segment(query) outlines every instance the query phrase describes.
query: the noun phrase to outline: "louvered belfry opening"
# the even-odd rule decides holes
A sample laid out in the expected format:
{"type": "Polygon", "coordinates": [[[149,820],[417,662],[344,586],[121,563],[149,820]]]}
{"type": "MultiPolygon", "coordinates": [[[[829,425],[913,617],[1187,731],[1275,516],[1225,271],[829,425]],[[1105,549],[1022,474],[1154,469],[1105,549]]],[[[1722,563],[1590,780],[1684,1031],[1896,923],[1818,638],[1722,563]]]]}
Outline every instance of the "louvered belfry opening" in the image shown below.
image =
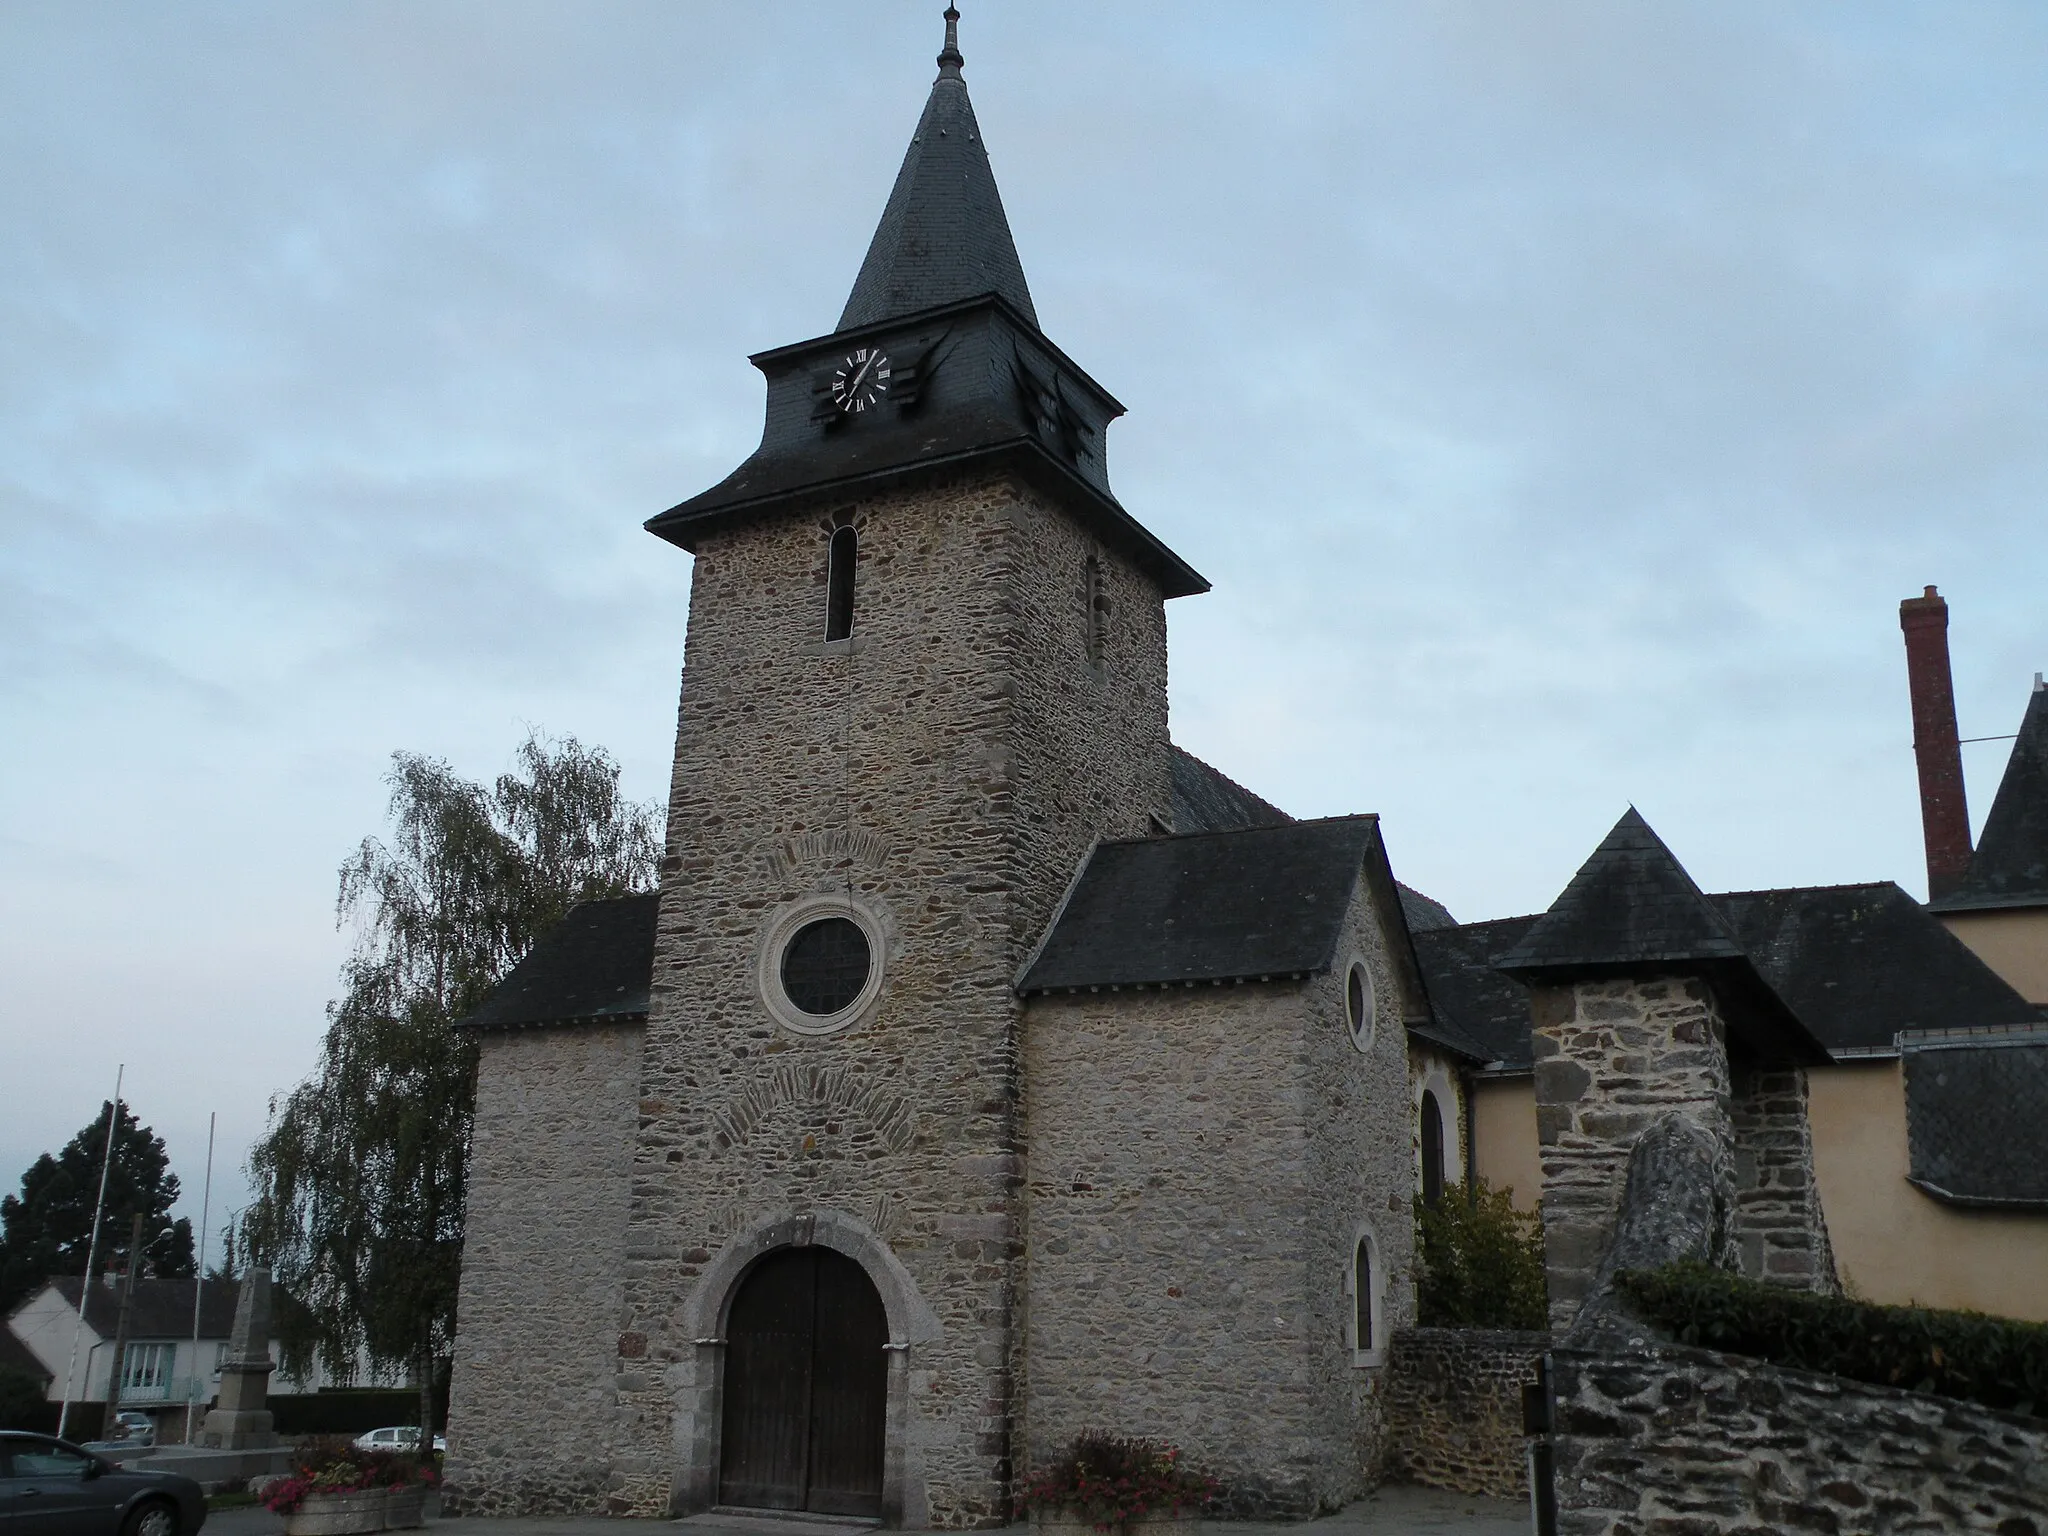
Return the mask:
{"type": "Polygon", "coordinates": [[[827,624],[825,638],[828,642],[848,639],[852,636],[854,615],[854,589],[859,537],[851,526],[836,529],[831,538],[828,557],[827,624]]]}
{"type": "Polygon", "coordinates": [[[887,1391],[887,1318],[878,1293],[859,1263],[828,1247],[808,1246],[776,1250],[760,1259],[742,1281],[728,1317],[719,1501],[723,1505],[874,1518],[881,1514],[887,1391]]]}

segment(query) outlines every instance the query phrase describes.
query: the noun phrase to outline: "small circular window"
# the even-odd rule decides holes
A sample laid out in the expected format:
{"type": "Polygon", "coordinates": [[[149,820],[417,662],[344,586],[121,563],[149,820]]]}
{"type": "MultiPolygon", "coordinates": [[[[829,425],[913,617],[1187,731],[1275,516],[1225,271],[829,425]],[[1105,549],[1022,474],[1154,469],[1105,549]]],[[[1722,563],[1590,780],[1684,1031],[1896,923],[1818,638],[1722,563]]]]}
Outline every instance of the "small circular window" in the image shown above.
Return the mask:
{"type": "Polygon", "coordinates": [[[882,993],[895,928],[881,904],[858,892],[815,893],[776,911],[762,927],[755,952],[756,984],[762,1004],[779,1025],[799,1035],[827,1035],[854,1027],[872,1017],[882,993]]]}
{"type": "Polygon", "coordinates": [[[1346,980],[1346,1003],[1347,1021],[1353,1043],[1361,1051],[1367,1051],[1372,1044],[1376,1009],[1375,994],[1371,974],[1363,962],[1354,962],[1348,969],[1346,980]]]}
{"type": "Polygon", "coordinates": [[[822,1019],[840,1013],[857,1001],[868,981],[872,963],[871,945],[861,927],[846,917],[826,917],[803,926],[790,939],[781,956],[780,976],[784,993],[795,1007],[808,1015],[822,1019]]]}

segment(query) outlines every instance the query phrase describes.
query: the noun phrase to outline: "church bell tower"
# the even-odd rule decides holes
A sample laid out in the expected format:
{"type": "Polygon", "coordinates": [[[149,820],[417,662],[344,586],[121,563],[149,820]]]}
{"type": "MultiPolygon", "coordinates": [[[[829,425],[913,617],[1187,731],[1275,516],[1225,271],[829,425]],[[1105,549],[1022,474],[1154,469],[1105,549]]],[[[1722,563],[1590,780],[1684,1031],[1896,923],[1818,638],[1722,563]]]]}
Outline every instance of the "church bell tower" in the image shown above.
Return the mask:
{"type": "Polygon", "coordinates": [[[1170,817],[1165,599],[1207,590],[1202,578],[1122,508],[1109,486],[1106,429],[1123,408],[1041,331],[963,78],[951,9],[937,76],[836,329],[755,355],[768,395],[760,447],[727,478],[647,523],[695,559],[626,1241],[618,1423],[619,1504],[637,1514],[736,1505],[879,1517],[889,1524],[970,1527],[1007,1518],[1022,1349],[1018,1209],[1030,1149],[1020,1144],[1020,971],[1095,841],[1145,835],[1170,817]]]}

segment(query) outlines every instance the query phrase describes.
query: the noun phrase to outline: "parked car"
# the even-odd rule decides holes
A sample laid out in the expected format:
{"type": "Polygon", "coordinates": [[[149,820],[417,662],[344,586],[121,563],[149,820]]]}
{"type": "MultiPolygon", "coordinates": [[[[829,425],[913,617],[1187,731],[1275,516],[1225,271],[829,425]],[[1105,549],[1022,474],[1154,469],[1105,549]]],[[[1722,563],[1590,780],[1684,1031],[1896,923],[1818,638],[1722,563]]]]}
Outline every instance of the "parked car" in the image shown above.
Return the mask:
{"type": "MultiPolygon", "coordinates": [[[[375,1429],[360,1436],[354,1441],[356,1447],[364,1450],[411,1451],[416,1449],[420,1435],[419,1426],[392,1426],[375,1429]]],[[[445,1452],[446,1444],[445,1437],[438,1434],[433,1437],[432,1448],[436,1453],[445,1452]]]]}
{"type": "Polygon", "coordinates": [[[193,1536],[205,1521],[206,1505],[201,1487],[192,1479],[174,1474],[125,1468],[95,1456],[78,1445],[49,1436],[15,1431],[0,1431],[0,1529],[8,1536],[193,1536]]]}
{"type": "Polygon", "coordinates": [[[125,1410],[117,1413],[107,1427],[107,1440],[131,1446],[154,1446],[155,1428],[153,1419],[147,1413],[131,1410],[125,1410]]]}

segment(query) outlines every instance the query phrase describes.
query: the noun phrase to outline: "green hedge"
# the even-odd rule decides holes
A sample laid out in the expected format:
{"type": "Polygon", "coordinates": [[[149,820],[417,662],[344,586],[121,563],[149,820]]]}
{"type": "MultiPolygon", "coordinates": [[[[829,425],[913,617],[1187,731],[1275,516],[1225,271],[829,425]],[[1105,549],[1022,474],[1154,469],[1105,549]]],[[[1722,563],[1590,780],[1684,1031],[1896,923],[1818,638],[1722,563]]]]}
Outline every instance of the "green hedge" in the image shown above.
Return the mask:
{"type": "Polygon", "coordinates": [[[267,1405],[273,1415],[275,1431],[282,1435],[352,1435],[387,1426],[417,1424],[421,1397],[416,1389],[349,1389],[328,1389],[310,1394],[271,1396],[267,1405]]]}
{"type": "Polygon", "coordinates": [[[2048,1326],[1967,1312],[1880,1305],[1763,1285],[1694,1261],[1617,1276],[1617,1284],[1644,1319],[1669,1329],[1680,1342],[1872,1384],[1948,1396],[2003,1410],[2048,1417],[2048,1326]]]}

